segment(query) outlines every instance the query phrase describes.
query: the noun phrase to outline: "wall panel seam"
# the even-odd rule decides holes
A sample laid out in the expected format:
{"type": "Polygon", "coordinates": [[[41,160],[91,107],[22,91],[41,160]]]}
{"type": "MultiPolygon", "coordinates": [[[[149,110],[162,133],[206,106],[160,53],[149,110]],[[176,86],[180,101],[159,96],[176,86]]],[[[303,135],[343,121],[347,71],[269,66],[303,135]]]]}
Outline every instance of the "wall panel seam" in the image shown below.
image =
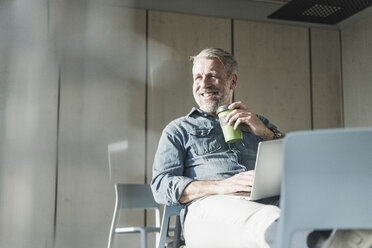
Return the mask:
{"type": "Polygon", "coordinates": [[[340,65],[340,99],[341,117],[341,127],[345,127],[345,120],[344,103],[344,90],[343,71],[343,60],[342,37],[342,32],[343,31],[339,30],[339,41],[340,65]]]}
{"type": "Polygon", "coordinates": [[[148,17],[149,12],[150,11],[146,10],[145,31],[145,157],[145,162],[144,181],[145,185],[147,182],[147,168],[148,160],[147,156],[148,144],[148,72],[149,68],[148,53],[148,27],[149,27],[148,22],[149,24],[148,17]]]}
{"type": "Polygon", "coordinates": [[[58,202],[58,191],[59,163],[59,143],[60,123],[60,111],[61,91],[61,67],[59,64],[58,76],[58,80],[57,99],[57,118],[56,125],[57,123],[56,138],[56,157],[55,178],[55,192],[54,205],[54,209],[53,238],[53,247],[55,247],[57,228],[57,222],[58,202]]]}
{"type": "MultiPolygon", "coordinates": [[[[231,41],[230,47],[231,45],[231,53],[234,57],[234,48],[235,50],[234,43],[234,19],[231,19],[231,28],[230,32],[231,36],[231,40],[230,43],[231,41]]],[[[236,101],[235,100],[235,92],[234,90],[232,98],[232,102],[236,101]]]]}
{"type": "MultiPolygon", "coordinates": [[[[144,183],[147,184],[147,179],[148,181],[147,175],[148,171],[147,166],[148,168],[148,99],[149,95],[148,91],[149,65],[149,47],[148,49],[149,41],[149,11],[150,10],[146,9],[145,20],[145,131],[145,146],[144,153],[145,151],[144,172],[144,183]]],[[[144,226],[147,226],[147,212],[148,211],[144,210],[144,226]]]]}
{"type": "Polygon", "coordinates": [[[313,96],[313,87],[312,66],[312,44],[311,39],[312,37],[311,28],[308,28],[308,33],[309,51],[309,77],[310,95],[310,114],[311,128],[313,131],[314,127],[314,108],[313,103],[314,105],[313,96]]]}

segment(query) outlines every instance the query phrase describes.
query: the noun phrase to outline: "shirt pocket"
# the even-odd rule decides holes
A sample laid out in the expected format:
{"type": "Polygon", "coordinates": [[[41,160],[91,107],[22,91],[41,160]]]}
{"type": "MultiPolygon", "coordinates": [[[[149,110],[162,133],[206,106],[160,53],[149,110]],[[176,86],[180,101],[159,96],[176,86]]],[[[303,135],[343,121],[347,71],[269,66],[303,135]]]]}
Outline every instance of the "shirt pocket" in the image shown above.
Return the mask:
{"type": "Polygon", "coordinates": [[[220,150],[222,146],[217,136],[216,131],[213,127],[209,128],[204,128],[194,129],[189,132],[191,139],[191,145],[192,149],[196,155],[203,155],[215,152],[218,150],[220,150]]]}

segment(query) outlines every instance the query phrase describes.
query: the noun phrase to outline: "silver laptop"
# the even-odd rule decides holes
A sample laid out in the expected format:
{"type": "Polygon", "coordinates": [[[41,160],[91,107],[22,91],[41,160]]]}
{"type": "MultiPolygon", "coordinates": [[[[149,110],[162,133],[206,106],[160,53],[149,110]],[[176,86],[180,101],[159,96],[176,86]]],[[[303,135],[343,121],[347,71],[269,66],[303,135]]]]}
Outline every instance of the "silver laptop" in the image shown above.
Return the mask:
{"type": "Polygon", "coordinates": [[[255,175],[252,190],[250,196],[245,196],[244,193],[240,194],[241,193],[234,194],[234,196],[238,196],[245,199],[252,200],[259,200],[265,198],[276,196],[280,195],[281,179],[282,175],[283,153],[283,139],[277,139],[279,140],[264,141],[259,143],[256,160],[255,167],[255,175]]]}

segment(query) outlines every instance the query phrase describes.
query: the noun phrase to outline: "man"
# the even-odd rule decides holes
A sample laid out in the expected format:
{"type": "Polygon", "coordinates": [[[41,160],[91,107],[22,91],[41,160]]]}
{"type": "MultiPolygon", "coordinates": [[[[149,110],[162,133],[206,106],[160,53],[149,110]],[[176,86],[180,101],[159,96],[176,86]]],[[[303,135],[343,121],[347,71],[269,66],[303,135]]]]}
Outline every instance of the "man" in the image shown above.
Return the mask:
{"type": "MultiPolygon", "coordinates": [[[[237,86],[237,63],[231,54],[219,48],[206,48],[193,58],[193,94],[199,109],[194,108],[185,116],[171,122],[163,131],[154,161],[151,187],[156,201],[162,204],[171,205],[184,205],[181,215],[185,240],[187,248],[217,248],[238,247],[261,248],[272,247],[276,235],[275,230],[280,213],[278,206],[278,198],[265,199],[258,202],[250,201],[232,195],[238,192],[250,193],[254,176],[254,167],[257,148],[260,141],[276,139],[283,136],[277,128],[265,118],[255,114],[241,102],[232,102],[233,91],[237,86]],[[241,126],[243,131],[243,140],[237,143],[229,144],[225,143],[220,125],[216,113],[217,107],[229,104],[229,109],[234,110],[224,120],[235,127],[241,126]]],[[[334,248],[353,247],[368,248],[372,243],[371,231],[356,230],[356,231],[341,231],[333,232],[330,238],[325,242],[331,232],[312,232],[306,242],[312,247],[320,247],[320,243],[326,243],[321,247],[334,248]],[[351,246],[350,242],[359,243],[351,246]]],[[[306,237],[300,246],[305,247],[306,237]]]]}
{"type": "Polygon", "coordinates": [[[193,94],[199,109],[193,108],[189,114],[170,123],[164,130],[160,140],[153,167],[152,191],[157,202],[170,205],[184,204],[185,208],[182,214],[184,226],[184,233],[187,248],[198,247],[269,247],[265,239],[265,231],[279,216],[279,208],[275,206],[254,202],[231,196],[237,192],[250,192],[254,176],[254,167],[258,143],[264,140],[271,140],[282,136],[279,130],[264,117],[256,115],[241,102],[232,102],[233,92],[237,85],[237,63],[232,55],[221,49],[215,48],[206,48],[193,58],[193,94]],[[225,143],[216,112],[218,106],[230,104],[229,109],[234,110],[226,117],[225,121],[236,128],[240,125],[243,131],[243,141],[231,144],[225,143]]]}

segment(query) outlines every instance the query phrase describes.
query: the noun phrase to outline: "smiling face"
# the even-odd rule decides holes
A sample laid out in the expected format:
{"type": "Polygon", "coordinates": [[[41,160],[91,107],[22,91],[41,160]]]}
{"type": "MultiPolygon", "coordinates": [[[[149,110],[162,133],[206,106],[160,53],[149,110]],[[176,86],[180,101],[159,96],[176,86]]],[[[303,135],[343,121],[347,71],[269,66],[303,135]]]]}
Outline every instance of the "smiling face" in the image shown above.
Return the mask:
{"type": "Polygon", "coordinates": [[[227,77],[225,68],[221,61],[216,58],[197,58],[194,62],[192,71],[193,75],[193,93],[195,100],[199,106],[202,111],[215,115],[215,113],[218,107],[225,104],[230,104],[232,101],[233,90],[235,89],[237,81],[237,77],[235,74],[228,78],[227,77]]]}

